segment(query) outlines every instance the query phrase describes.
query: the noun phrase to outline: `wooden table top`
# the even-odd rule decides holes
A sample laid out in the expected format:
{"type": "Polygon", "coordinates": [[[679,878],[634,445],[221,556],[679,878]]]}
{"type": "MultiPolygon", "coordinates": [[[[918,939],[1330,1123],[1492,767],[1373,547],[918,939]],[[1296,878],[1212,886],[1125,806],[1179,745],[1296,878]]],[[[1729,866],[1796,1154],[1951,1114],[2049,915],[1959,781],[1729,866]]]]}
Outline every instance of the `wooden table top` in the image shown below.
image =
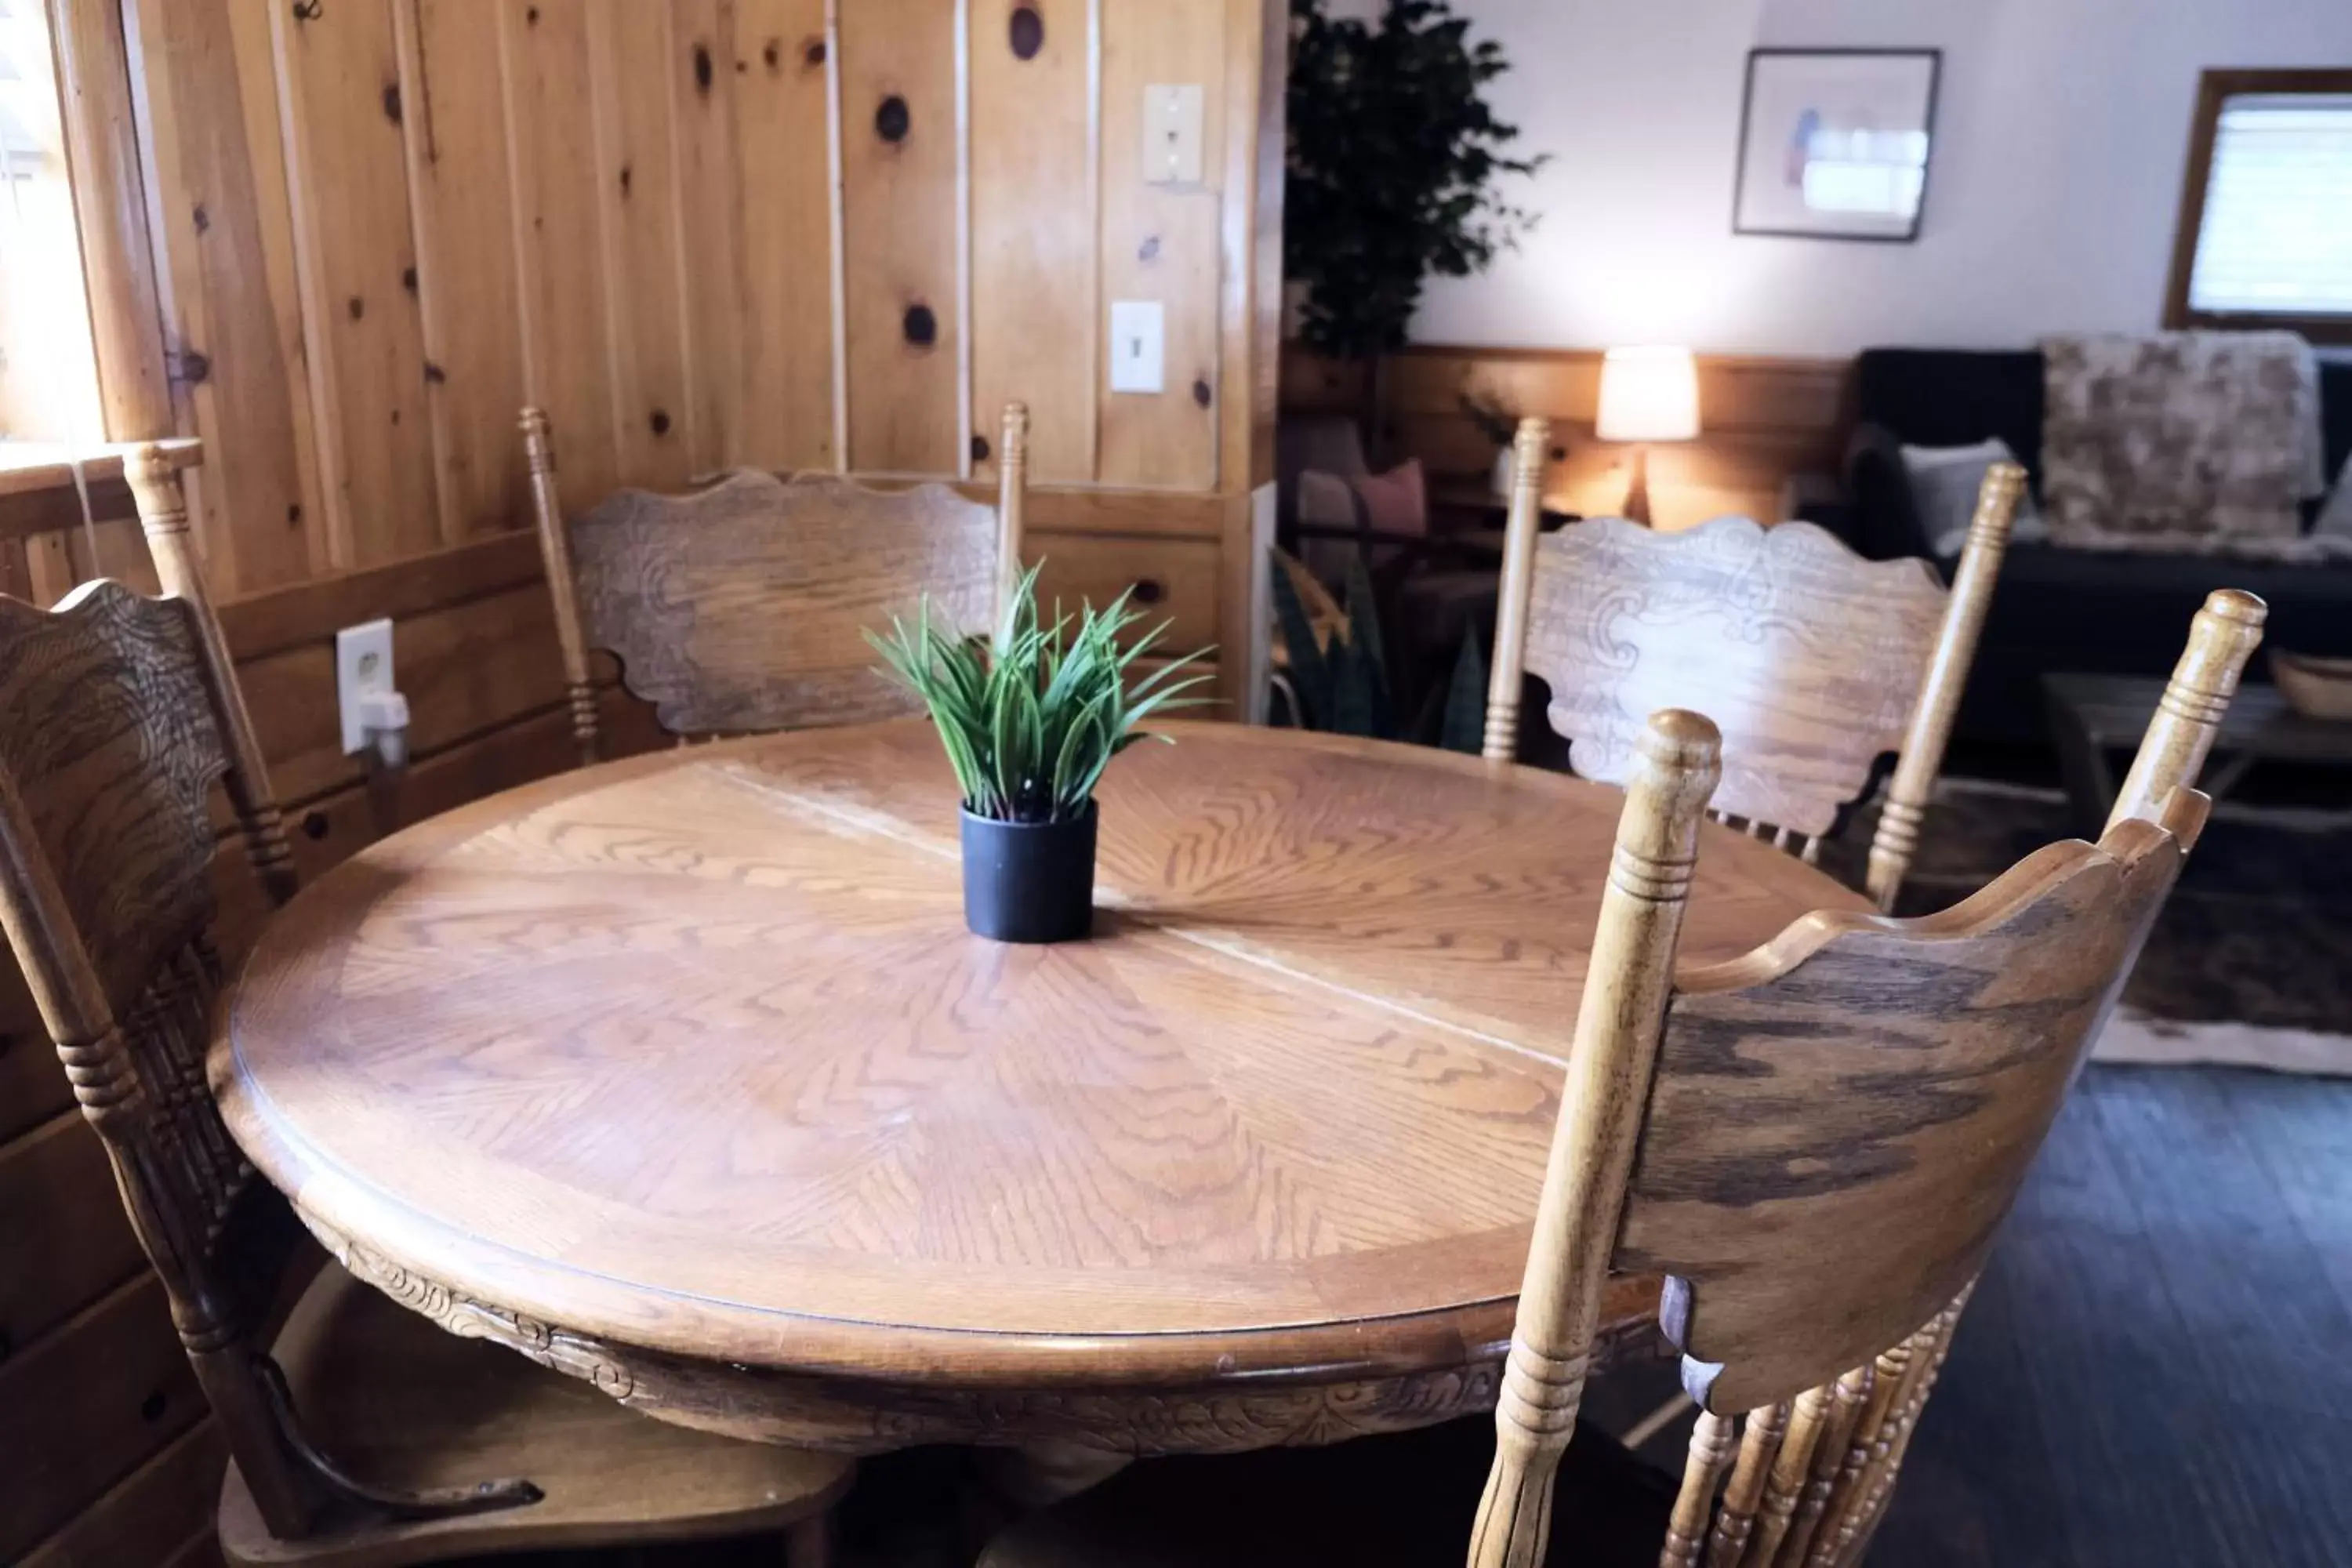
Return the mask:
{"type": "MultiPolygon", "coordinates": [[[[1223,725],[1171,725],[1181,743],[1130,751],[1104,781],[1097,939],[1049,949],[996,946],[962,930],[952,785],[929,728],[907,722],[674,751],[569,774],[482,802],[377,844],[308,888],[263,936],[231,1001],[212,1068],[238,1141],[312,1223],[446,1291],[597,1340],[750,1369],[1001,1384],[1133,1386],[1310,1370],[1454,1364],[1507,1339],[1620,794],[1568,778],[1423,750],[1223,725]]],[[[1734,957],[1807,910],[1864,901],[1793,858],[1709,825],[1684,938],[1688,963],[1734,957]]],[[[1614,1311],[1654,1311],[1654,1290],[1629,1280],[1614,1311]]]]}

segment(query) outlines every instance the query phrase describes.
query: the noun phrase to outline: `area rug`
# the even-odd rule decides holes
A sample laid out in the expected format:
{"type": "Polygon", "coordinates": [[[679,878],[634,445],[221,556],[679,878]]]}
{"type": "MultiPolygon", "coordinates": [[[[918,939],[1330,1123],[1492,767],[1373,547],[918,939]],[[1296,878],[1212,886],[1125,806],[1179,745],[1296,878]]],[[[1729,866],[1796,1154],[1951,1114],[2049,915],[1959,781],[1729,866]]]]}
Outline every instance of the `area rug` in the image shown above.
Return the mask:
{"type": "MultiPolygon", "coordinates": [[[[2122,1005],[2093,1053],[2095,1060],[2166,1066],[2216,1064],[2352,1078],[2352,815],[2241,805],[2221,802],[2126,986],[2122,1005]]],[[[1940,784],[1898,912],[1922,914],[1962,900],[2038,847],[2074,835],[2064,799],[2059,793],[1952,778],[1940,784]]],[[[1875,811],[1867,807],[1823,855],[1849,878],[1865,854],[1875,811]]]]}

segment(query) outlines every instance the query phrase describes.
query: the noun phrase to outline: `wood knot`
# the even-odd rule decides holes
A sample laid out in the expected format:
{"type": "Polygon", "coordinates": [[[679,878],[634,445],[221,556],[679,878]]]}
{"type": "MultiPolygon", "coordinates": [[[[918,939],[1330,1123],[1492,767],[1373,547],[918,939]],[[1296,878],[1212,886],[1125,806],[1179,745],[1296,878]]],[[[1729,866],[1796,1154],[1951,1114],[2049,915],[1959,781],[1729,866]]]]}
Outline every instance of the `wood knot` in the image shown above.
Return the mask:
{"type": "Polygon", "coordinates": [[[781,69],[782,47],[780,39],[772,38],[766,42],[761,50],[761,59],[771,72],[781,69]]]}
{"type": "Polygon", "coordinates": [[[403,122],[403,110],[401,90],[397,82],[385,84],[382,90],[381,100],[383,112],[388,120],[395,126],[403,122]]]}
{"type": "Polygon", "coordinates": [[[911,129],[910,109],[903,96],[893,94],[885,98],[877,108],[875,118],[876,133],[885,142],[895,145],[903,142],[911,129]]]}
{"type": "Polygon", "coordinates": [[[424,366],[424,377],[427,384],[436,385],[446,384],[447,378],[446,371],[436,363],[426,361],[424,366]]]}
{"type": "Polygon", "coordinates": [[[975,464],[987,462],[991,458],[992,450],[992,445],[984,436],[975,433],[971,439],[971,459],[975,464]]]}
{"type": "Polygon", "coordinates": [[[1024,61],[1032,60],[1041,52],[1045,38],[1044,20],[1038,11],[1033,5],[1021,5],[1011,13],[1008,27],[1009,46],[1015,58],[1024,61]]]}
{"type": "Polygon", "coordinates": [[[402,284],[404,291],[414,295],[419,291],[419,276],[416,267],[412,264],[404,268],[402,277],[402,284]]]}
{"type": "Polygon", "coordinates": [[[906,342],[911,346],[926,349],[935,346],[938,336],[938,325],[935,312],[926,304],[915,303],[906,310],[903,321],[903,331],[906,342]]]}
{"type": "Polygon", "coordinates": [[[656,437],[667,436],[672,428],[671,416],[663,409],[656,408],[651,412],[648,421],[649,428],[656,437]]]}
{"type": "Polygon", "coordinates": [[[300,828],[305,837],[314,841],[323,840],[331,830],[331,821],[322,811],[312,810],[306,813],[301,820],[300,828]]]}
{"type": "Polygon", "coordinates": [[[632,194],[633,186],[633,165],[624,164],[619,171],[618,183],[621,193],[625,199],[632,194]]]}
{"type": "Polygon", "coordinates": [[[804,64],[811,68],[822,67],[826,63],[828,57],[828,47],[823,39],[813,39],[804,45],[803,54],[804,64]]]}
{"type": "Polygon", "coordinates": [[[209,231],[210,220],[206,205],[197,203],[193,211],[193,221],[195,232],[200,236],[209,231]]]}
{"type": "Polygon", "coordinates": [[[707,95],[713,87],[714,70],[712,56],[707,44],[697,42],[692,49],[692,69],[698,91],[707,95]]]}
{"type": "Polygon", "coordinates": [[[1202,409],[1210,408],[1213,400],[1213,390],[1205,377],[1197,377],[1192,385],[1192,396],[1196,405],[1202,409]]]}
{"type": "Polygon", "coordinates": [[[354,295],[347,302],[347,312],[350,319],[355,321],[362,319],[365,312],[365,302],[362,297],[354,295]]]}

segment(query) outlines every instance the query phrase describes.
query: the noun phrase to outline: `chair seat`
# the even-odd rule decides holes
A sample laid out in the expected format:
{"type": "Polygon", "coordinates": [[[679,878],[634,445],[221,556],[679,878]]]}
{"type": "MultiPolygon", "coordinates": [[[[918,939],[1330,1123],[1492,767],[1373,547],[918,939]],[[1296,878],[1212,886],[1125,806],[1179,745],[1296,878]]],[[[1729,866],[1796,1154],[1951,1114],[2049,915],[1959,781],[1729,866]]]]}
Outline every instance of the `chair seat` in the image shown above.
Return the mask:
{"type": "MultiPolygon", "coordinates": [[[[1089,1492],[1019,1522],[991,1542],[979,1568],[1454,1568],[1464,1561],[1495,1447],[1493,1419],[1480,1415],[1412,1433],[1324,1447],[1276,1449],[1244,1455],[1144,1460],[1089,1492]]],[[[1549,1562],[1589,1568],[1656,1564],[1674,1500],[1676,1482],[1594,1428],[1580,1425],[1561,1465],[1555,1496],[1549,1562]]]]}
{"type": "Polygon", "coordinates": [[[584,1382],[545,1369],[501,1345],[452,1335],[329,1263],[301,1298],[275,1345],[307,1434],[349,1476],[373,1488],[407,1491],[471,1486],[488,1479],[525,1478],[545,1493],[537,1504],[468,1517],[407,1522],[370,1520],[330,1526],[297,1542],[273,1539],[234,1464],[223,1486],[218,1538],[234,1564],[325,1563],[384,1568],[480,1552],[664,1541],[778,1530],[822,1512],[848,1487],[856,1463],[845,1458],[749,1443],[676,1426],[626,1408],[584,1382]]]}

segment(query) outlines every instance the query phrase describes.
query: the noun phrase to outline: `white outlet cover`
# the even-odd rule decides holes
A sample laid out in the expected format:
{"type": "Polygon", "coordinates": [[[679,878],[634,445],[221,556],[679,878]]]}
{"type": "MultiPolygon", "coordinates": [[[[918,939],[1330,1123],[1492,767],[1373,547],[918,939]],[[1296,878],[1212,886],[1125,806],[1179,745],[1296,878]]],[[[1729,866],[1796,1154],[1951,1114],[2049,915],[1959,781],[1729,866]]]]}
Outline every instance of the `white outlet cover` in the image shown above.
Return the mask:
{"type": "Polygon", "coordinates": [[[1164,306],[1160,300],[1113,302],[1110,308],[1110,389],[1113,393],[1157,395],[1165,391],[1164,355],[1164,306]]]}
{"type": "Polygon", "coordinates": [[[382,618],[339,630],[336,640],[336,668],[342,747],[346,755],[365,750],[368,742],[360,702],[361,696],[373,692],[389,692],[395,689],[393,653],[393,621],[382,618]]]}
{"type": "Polygon", "coordinates": [[[1202,182],[1205,121],[1205,92],[1201,83],[1175,85],[1155,84],[1146,88],[1143,162],[1147,184],[1196,185],[1202,182]]]}

